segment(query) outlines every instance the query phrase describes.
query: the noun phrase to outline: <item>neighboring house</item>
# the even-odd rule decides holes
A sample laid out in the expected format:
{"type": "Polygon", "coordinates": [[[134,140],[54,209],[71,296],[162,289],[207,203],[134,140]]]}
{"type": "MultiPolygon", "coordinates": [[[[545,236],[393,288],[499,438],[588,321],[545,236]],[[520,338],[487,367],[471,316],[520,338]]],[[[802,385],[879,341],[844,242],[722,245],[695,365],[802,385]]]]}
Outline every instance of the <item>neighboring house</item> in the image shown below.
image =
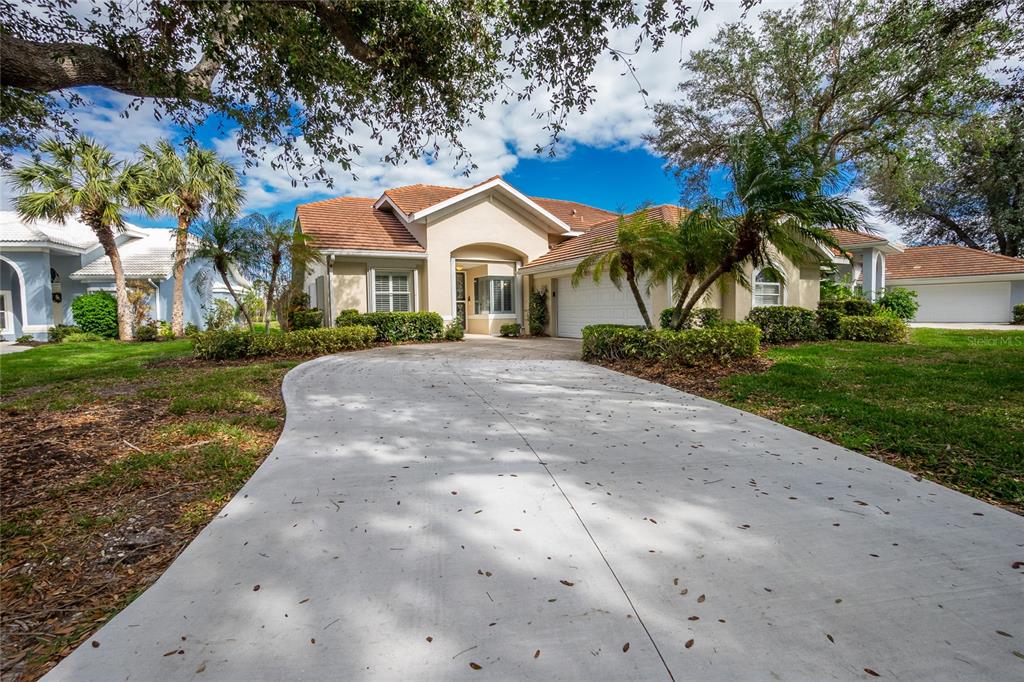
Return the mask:
{"type": "MultiPolygon", "coordinates": [[[[525,325],[529,293],[545,288],[549,291],[550,321],[547,334],[578,338],[584,325],[598,323],[640,324],[641,318],[627,285],[619,289],[607,280],[595,284],[589,277],[574,288],[570,280],[577,264],[589,254],[609,250],[614,244],[618,214],[575,202],[525,196],[498,176],[470,188],[415,185],[386,190],[379,198],[341,197],[297,206],[297,228],[311,237],[327,259],[311,270],[304,285],[313,305],[324,310],[328,322],[344,309],[364,311],[437,311],[446,321],[458,316],[469,333],[498,334],[501,325],[516,321],[525,325]]],[[[799,267],[780,258],[779,267],[787,274],[784,283],[769,271],[747,272],[755,286],[752,292],[727,281],[709,292],[705,305],[722,308],[725,319],[743,319],[754,304],[817,307],[821,269],[816,262],[799,267]]],[[[653,320],[670,304],[667,283],[657,283],[646,296],[653,320]]],[[[681,209],[671,205],[648,209],[660,217],[675,221],[681,209]]]]}
{"type": "MultiPolygon", "coordinates": [[[[43,220],[26,223],[15,212],[5,211],[0,213],[0,323],[5,340],[27,334],[44,341],[49,328],[57,324],[74,324],[70,302],[83,293],[100,290],[114,291],[114,278],[110,262],[91,229],[77,220],[69,220],[64,224],[43,220]]],[[[173,296],[173,230],[160,228],[143,228],[128,224],[125,230],[115,234],[127,280],[145,281],[157,290],[148,299],[149,317],[170,322],[173,296]]],[[[202,326],[207,307],[214,297],[229,297],[221,280],[208,263],[190,263],[186,264],[185,301],[185,321],[202,326]]],[[[233,283],[244,289],[249,283],[236,273],[233,283]]]]}
{"type": "Polygon", "coordinates": [[[1006,323],[1012,319],[1012,306],[1024,302],[1024,260],[954,245],[907,247],[876,235],[835,231],[837,239],[849,256],[836,255],[834,259],[838,272],[838,279],[860,287],[868,298],[875,300],[886,288],[901,287],[915,291],[918,296],[919,309],[914,322],[951,323],[1006,323]]]}

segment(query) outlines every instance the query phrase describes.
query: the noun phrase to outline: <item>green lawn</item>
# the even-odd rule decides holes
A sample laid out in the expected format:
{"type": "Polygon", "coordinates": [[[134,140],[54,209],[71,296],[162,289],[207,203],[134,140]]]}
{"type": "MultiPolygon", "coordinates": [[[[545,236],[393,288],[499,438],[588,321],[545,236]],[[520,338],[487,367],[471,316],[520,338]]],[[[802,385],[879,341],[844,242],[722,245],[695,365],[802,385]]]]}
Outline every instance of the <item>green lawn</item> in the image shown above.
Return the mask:
{"type": "Polygon", "coordinates": [[[4,666],[23,665],[25,679],[37,678],[146,587],[255,471],[276,442],[285,416],[279,387],[284,374],[300,360],[271,359],[240,363],[216,363],[191,359],[192,342],[187,340],[155,343],[94,342],[47,345],[0,358],[0,432],[5,446],[0,451],[0,588],[6,605],[1,642],[4,666]]]}
{"type": "Polygon", "coordinates": [[[909,344],[893,345],[847,342],[810,343],[769,349],[765,354],[776,363],[765,373],[730,376],[721,383],[716,399],[889,462],[975,496],[1000,502],[1024,512],[1024,332],[998,332],[916,329],[909,344]]]}

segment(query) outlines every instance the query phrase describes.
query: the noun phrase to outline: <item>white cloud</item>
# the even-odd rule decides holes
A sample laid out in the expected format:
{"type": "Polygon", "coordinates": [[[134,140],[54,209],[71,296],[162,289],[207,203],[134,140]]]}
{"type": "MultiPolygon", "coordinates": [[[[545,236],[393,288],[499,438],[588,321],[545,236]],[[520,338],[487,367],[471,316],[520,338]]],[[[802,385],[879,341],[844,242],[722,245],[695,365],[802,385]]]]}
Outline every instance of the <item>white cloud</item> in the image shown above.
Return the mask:
{"type": "Polygon", "coordinates": [[[877,206],[874,206],[868,199],[866,191],[862,188],[857,188],[849,193],[849,198],[867,206],[870,212],[870,214],[866,221],[869,226],[891,241],[899,241],[903,228],[900,224],[888,220],[883,217],[877,206]]]}

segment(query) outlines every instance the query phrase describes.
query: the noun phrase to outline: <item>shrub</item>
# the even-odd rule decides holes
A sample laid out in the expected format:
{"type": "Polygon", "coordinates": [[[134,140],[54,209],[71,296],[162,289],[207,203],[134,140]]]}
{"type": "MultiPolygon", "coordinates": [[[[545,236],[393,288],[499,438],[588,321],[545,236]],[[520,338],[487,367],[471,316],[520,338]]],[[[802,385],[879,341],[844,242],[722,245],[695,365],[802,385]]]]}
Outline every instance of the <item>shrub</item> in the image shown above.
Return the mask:
{"type": "Polygon", "coordinates": [[[90,332],[76,332],[65,335],[62,340],[62,343],[92,342],[105,340],[105,338],[97,334],[90,332]]]}
{"type": "Polygon", "coordinates": [[[540,336],[545,334],[549,320],[548,301],[548,292],[546,286],[539,290],[533,291],[530,295],[529,310],[529,331],[532,336],[540,336]]]}
{"type": "Polygon", "coordinates": [[[1024,325],[1024,303],[1014,305],[1012,310],[1013,314],[1013,320],[1012,324],[1019,325],[1024,325]]]}
{"type": "Polygon", "coordinates": [[[843,314],[850,316],[869,316],[873,314],[874,310],[874,305],[868,300],[860,298],[851,298],[843,301],[843,314]]]}
{"type": "Polygon", "coordinates": [[[221,360],[271,356],[299,356],[322,355],[365,348],[372,345],[376,337],[376,330],[364,325],[350,325],[338,328],[317,328],[270,334],[240,330],[211,331],[198,334],[195,339],[194,354],[197,358],[221,360]]]}
{"type": "Polygon", "coordinates": [[[840,321],[840,331],[839,338],[844,340],[895,343],[902,343],[907,341],[909,336],[909,329],[903,321],[895,317],[881,316],[845,316],[840,321]]]}
{"type": "Polygon", "coordinates": [[[323,312],[317,308],[293,308],[288,311],[289,331],[318,328],[323,326],[323,312]]]}
{"type": "Polygon", "coordinates": [[[652,332],[639,327],[613,324],[588,325],[582,329],[582,358],[587,359],[595,359],[618,360],[644,356],[648,348],[648,337],[652,332]]]}
{"type": "Polygon", "coordinates": [[[203,306],[206,311],[204,319],[204,326],[207,331],[214,331],[227,329],[234,325],[235,315],[235,309],[228,301],[218,298],[214,298],[209,304],[203,306]]]}
{"type": "Polygon", "coordinates": [[[428,341],[441,338],[444,332],[444,322],[439,314],[432,312],[376,312],[360,315],[359,324],[373,327],[377,332],[377,341],[394,343],[405,341],[428,341]]]}
{"type": "Polygon", "coordinates": [[[150,320],[146,323],[138,326],[135,331],[135,337],[137,341],[144,342],[150,342],[158,340],[159,330],[157,325],[154,321],[150,320]]]}
{"type": "Polygon", "coordinates": [[[29,334],[25,334],[16,338],[15,342],[19,344],[25,344],[34,341],[34,337],[29,334]]]}
{"type": "Polygon", "coordinates": [[[883,310],[888,310],[895,314],[898,318],[904,321],[908,321],[914,318],[918,310],[919,306],[917,300],[917,292],[903,288],[897,287],[886,290],[877,303],[878,309],[883,310]]]}
{"type": "Polygon", "coordinates": [[[346,309],[341,311],[335,319],[335,326],[339,327],[354,324],[359,324],[359,322],[361,315],[356,309],[346,309]]]}
{"type": "Polygon", "coordinates": [[[77,326],[60,324],[52,327],[48,330],[48,339],[52,342],[60,343],[68,334],[81,333],[82,330],[77,326]]]}
{"type": "Polygon", "coordinates": [[[161,339],[168,340],[172,340],[175,338],[172,326],[170,322],[164,321],[159,322],[159,335],[161,339]]]}
{"type": "Polygon", "coordinates": [[[815,312],[807,309],[793,306],[754,307],[747,317],[747,321],[756,325],[762,330],[761,340],[768,344],[773,344],[796,341],[816,340],[820,336],[815,312]]]}
{"type": "Polygon", "coordinates": [[[444,333],[444,339],[448,341],[461,341],[464,337],[464,330],[461,321],[457,318],[451,321],[445,328],[444,333]]]}
{"type": "Polygon", "coordinates": [[[821,301],[832,301],[839,302],[850,299],[853,295],[851,289],[849,275],[843,281],[837,282],[827,277],[820,280],[820,285],[819,289],[821,301]]]}
{"type": "Polygon", "coordinates": [[[736,359],[751,357],[759,352],[761,331],[756,325],[729,323],[702,328],[677,331],[667,330],[650,331],[638,328],[615,325],[596,325],[585,327],[583,331],[583,358],[615,360],[635,358],[663,361],[672,365],[692,366],[712,363],[727,364],[736,359]]]}
{"type": "Polygon", "coordinates": [[[843,317],[841,311],[832,306],[823,306],[819,303],[819,307],[816,313],[816,322],[820,336],[826,339],[833,340],[839,337],[840,330],[840,321],[843,317]]]}
{"type": "Polygon", "coordinates": [[[519,323],[508,323],[500,326],[499,334],[503,337],[516,337],[520,336],[522,327],[519,323]]]}
{"type": "Polygon", "coordinates": [[[199,334],[200,330],[196,324],[190,323],[186,323],[184,331],[186,338],[192,338],[199,334]]]}
{"type": "Polygon", "coordinates": [[[72,313],[76,325],[83,332],[97,335],[103,338],[116,338],[118,334],[117,305],[115,297],[108,292],[94,292],[78,296],[72,303],[72,313]]]}
{"type": "MultiPolygon", "coordinates": [[[[695,326],[700,327],[710,327],[721,323],[722,319],[721,314],[721,310],[717,308],[699,308],[692,311],[689,319],[683,322],[681,329],[688,329],[695,326]]],[[[663,329],[669,329],[671,325],[674,309],[670,307],[663,310],[660,315],[660,327],[663,329]]]]}

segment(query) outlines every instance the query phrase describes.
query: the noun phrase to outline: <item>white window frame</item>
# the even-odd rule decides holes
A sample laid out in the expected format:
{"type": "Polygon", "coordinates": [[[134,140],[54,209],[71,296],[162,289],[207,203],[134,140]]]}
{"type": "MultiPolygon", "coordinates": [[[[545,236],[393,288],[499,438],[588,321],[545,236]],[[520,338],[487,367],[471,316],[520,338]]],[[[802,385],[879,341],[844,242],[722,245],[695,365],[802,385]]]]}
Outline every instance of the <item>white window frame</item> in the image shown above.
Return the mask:
{"type": "Polygon", "coordinates": [[[474,279],[474,311],[473,316],[478,317],[490,316],[496,318],[515,318],[517,309],[516,280],[515,276],[483,276],[474,279]],[[500,281],[507,281],[509,288],[509,301],[512,309],[494,310],[494,285],[500,281]],[[480,280],[484,280],[488,289],[487,304],[487,309],[476,313],[476,305],[480,303],[477,285],[480,280]]]}
{"type": "Polygon", "coordinates": [[[413,312],[415,308],[415,271],[401,270],[397,271],[385,270],[374,270],[372,284],[373,310],[377,312],[413,312]],[[396,294],[406,296],[408,303],[407,310],[395,311],[394,306],[394,298],[396,294]],[[406,291],[398,291],[394,289],[393,282],[396,276],[406,277],[406,291]],[[380,293],[377,288],[377,277],[388,277],[388,290],[380,293]],[[377,304],[377,297],[382,294],[388,297],[388,309],[382,309],[377,304]]]}
{"type": "Polygon", "coordinates": [[[764,267],[756,269],[753,275],[753,290],[752,294],[753,300],[753,307],[776,307],[786,305],[786,286],[778,268],[764,267]],[[774,271],[774,275],[778,281],[776,282],[759,282],[758,277],[765,271],[774,271]],[[759,303],[757,297],[772,296],[778,295],[778,303],[759,303]],[[763,287],[778,287],[778,293],[767,294],[758,291],[763,287]]]}

